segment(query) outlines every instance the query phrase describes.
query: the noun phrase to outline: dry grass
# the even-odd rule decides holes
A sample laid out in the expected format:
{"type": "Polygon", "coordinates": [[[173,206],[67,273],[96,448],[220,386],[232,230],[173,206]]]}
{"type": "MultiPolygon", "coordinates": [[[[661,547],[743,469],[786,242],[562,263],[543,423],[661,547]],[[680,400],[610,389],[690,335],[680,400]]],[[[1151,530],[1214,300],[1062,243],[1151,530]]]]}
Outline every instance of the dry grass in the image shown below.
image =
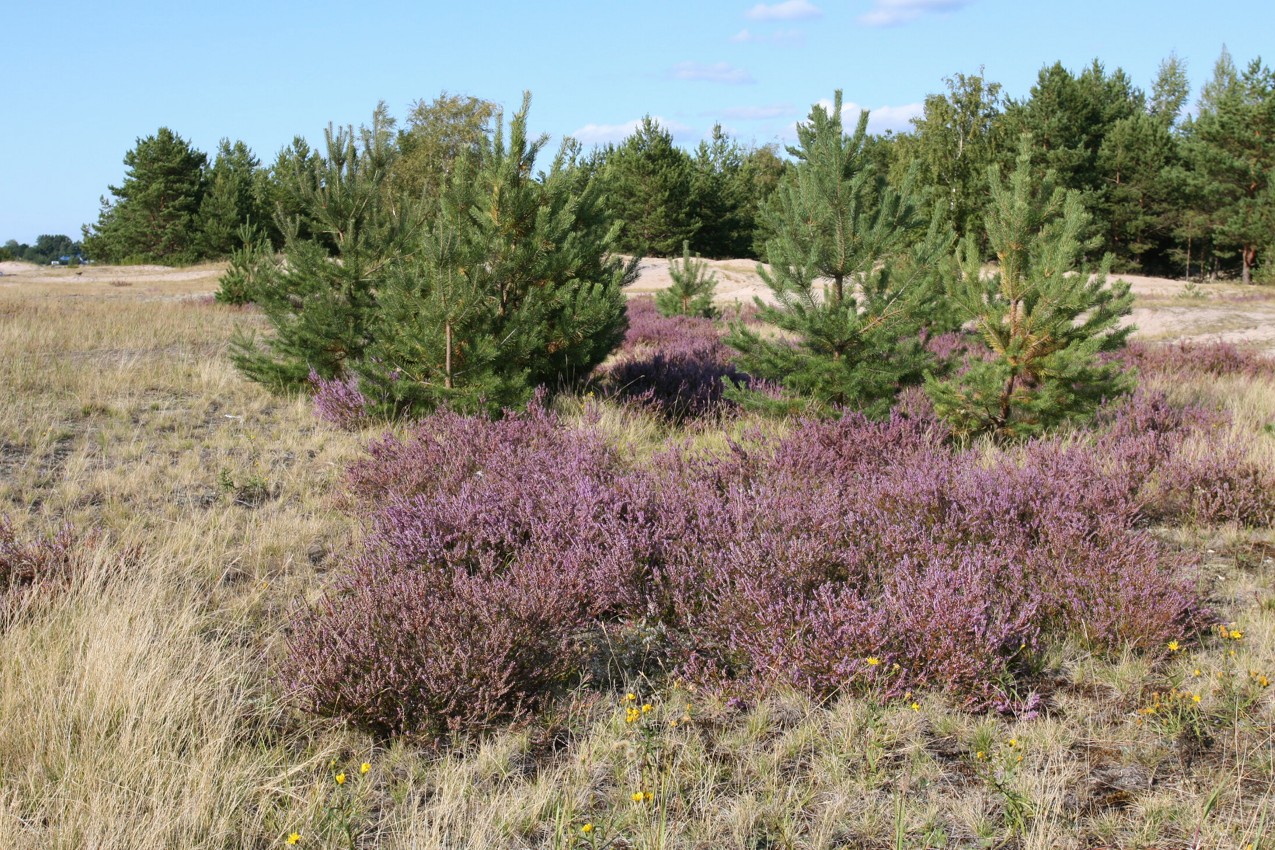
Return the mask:
{"type": "MultiPolygon", "coordinates": [[[[1275,537],[1270,530],[1172,529],[1165,536],[1207,554],[1210,600],[1243,639],[1210,638],[1157,663],[1130,656],[1112,664],[1067,651],[1053,659],[1051,712],[1034,721],[969,716],[933,697],[887,704],[860,698],[820,706],[793,694],[773,694],[739,707],[684,690],[632,686],[653,708],[638,724],[626,724],[618,696],[581,690],[552,717],[478,741],[435,749],[408,741],[380,742],[295,713],[278,703],[272,669],[292,606],[322,591],[330,565],[358,532],[332,498],[342,470],[368,435],[341,435],[316,424],[304,400],[276,398],[240,378],[225,357],[232,330],[260,323],[253,313],[167,297],[188,285],[178,281],[123,287],[91,299],[57,287],[0,290],[0,429],[0,509],[32,535],[64,522],[103,529],[88,570],[67,592],[34,605],[0,632],[0,846],[18,848],[278,847],[295,831],[302,847],[525,848],[1272,847],[1275,764],[1271,695],[1249,673],[1275,676],[1275,537]],[[1192,694],[1172,711],[1142,712],[1174,687],[1192,694]]],[[[1262,432],[1275,418],[1275,384],[1247,378],[1169,388],[1178,396],[1234,410],[1237,428],[1262,432]]],[[[651,419],[580,398],[562,402],[570,414],[595,418],[638,453],[649,453],[671,436],[651,419]]],[[[683,435],[709,448],[722,442],[721,431],[683,435]]],[[[1274,438],[1254,450],[1275,464],[1274,438]]]]}

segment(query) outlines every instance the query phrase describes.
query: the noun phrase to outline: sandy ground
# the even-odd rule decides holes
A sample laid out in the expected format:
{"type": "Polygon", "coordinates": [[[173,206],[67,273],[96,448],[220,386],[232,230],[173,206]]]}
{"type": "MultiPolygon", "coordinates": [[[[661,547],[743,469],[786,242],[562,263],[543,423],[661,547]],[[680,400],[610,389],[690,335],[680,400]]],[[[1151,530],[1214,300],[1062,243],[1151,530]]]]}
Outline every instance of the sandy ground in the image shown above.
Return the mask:
{"type": "MultiPolygon", "coordinates": [[[[1226,341],[1275,352],[1275,289],[1223,283],[1191,284],[1177,280],[1123,274],[1138,298],[1128,322],[1135,325],[1137,337],[1158,340],[1226,341]]],[[[19,262],[0,262],[0,294],[20,289],[50,297],[131,298],[197,298],[213,293],[226,264],[209,264],[187,268],[173,268],[162,266],[110,266],[88,265],[76,269],[38,266],[19,262]]],[[[707,261],[718,280],[718,300],[724,304],[751,303],[756,296],[768,301],[770,294],[757,272],[757,263],[747,260],[707,261]]],[[[649,258],[641,260],[639,278],[630,288],[630,294],[648,294],[671,285],[667,259],[649,258]]]]}

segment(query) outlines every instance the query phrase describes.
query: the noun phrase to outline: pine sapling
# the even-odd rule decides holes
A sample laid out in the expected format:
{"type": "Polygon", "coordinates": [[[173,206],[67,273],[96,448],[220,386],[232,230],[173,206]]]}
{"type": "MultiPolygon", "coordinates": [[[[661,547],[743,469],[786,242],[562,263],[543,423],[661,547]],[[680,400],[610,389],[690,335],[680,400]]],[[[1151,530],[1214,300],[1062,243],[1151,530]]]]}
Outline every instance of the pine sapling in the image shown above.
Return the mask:
{"type": "Polygon", "coordinates": [[[765,248],[770,267],[758,271],[774,296],[772,305],[757,301],[759,319],[784,333],[767,336],[737,323],[726,342],[740,352],[740,367],[753,378],[782,388],[781,397],[740,390],[732,396],[745,405],[786,412],[801,406],[803,398],[818,406],[860,409],[877,416],[886,413],[902,385],[920,381],[926,356],[917,333],[925,323],[925,304],[933,299],[939,258],[950,251],[949,231],[920,213],[910,182],[896,192],[873,163],[867,145],[867,116],[862,115],[853,135],[844,134],[840,116],[841,92],[837,92],[832,112],[816,104],[808,122],[798,126],[799,145],[788,150],[797,160],[766,207],[766,228],[774,235],[765,248]]]}
{"type": "Polygon", "coordinates": [[[717,277],[715,272],[710,271],[706,262],[690,252],[689,242],[684,241],[681,261],[674,259],[669,262],[669,273],[673,283],[670,288],[656,294],[656,305],[663,316],[681,315],[708,318],[716,318],[720,313],[714,305],[717,277]]]}
{"type": "Polygon", "coordinates": [[[1016,169],[1006,184],[995,165],[990,170],[990,201],[986,217],[988,241],[999,262],[999,270],[985,278],[974,240],[966,238],[962,268],[949,293],[992,353],[989,359],[973,362],[965,373],[942,380],[927,378],[926,389],[938,412],[958,434],[968,436],[988,433],[1011,438],[1033,436],[1054,425],[1091,416],[1102,401],[1130,390],[1130,380],[1118,364],[1100,356],[1123,347],[1132,327],[1120,327],[1120,318],[1130,312],[1132,301],[1128,283],[1106,281],[1111,258],[1107,256],[1093,275],[1080,267],[1085,250],[1093,246],[1081,239],[1090,221],[1077,193],[1057,188],[1052,171],[1037,183],[1032,173],[1030,137],[1023,137],[1016,169]]]}

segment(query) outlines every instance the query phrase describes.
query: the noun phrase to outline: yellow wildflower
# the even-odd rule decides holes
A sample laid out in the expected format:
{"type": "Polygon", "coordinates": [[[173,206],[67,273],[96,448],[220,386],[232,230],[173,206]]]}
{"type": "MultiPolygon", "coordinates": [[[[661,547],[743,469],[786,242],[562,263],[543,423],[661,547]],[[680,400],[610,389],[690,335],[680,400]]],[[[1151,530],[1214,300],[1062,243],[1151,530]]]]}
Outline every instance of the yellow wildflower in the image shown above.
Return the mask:
{"type": "Polygon", "coordinates": [[[976,752],[976,759],[980,761],[986,759],[986,755],[985,751],[980,750],[976,752]]]}
{"type": "Polygon", "coordinates": [[[1203,674],[1200,668],[1196,668],[1193,674],[1195,677],[1199,677],[1203,674]]]}
{"type": "Polygon", "coordinates": [[[625,702],[633,702],[637,700],[637,696],[633,692],[627,693],[624,699],[625,702]]]}
{"type": "Polygon", "coordinates": [[[652,705],[648,703],[642,705],[641,709],[641,713],[646,714],[644,713],[649,713],[652,709],[652,705]]]}
{"type": "Polygon", "coordinates": [[[1180,643],[1176,640],[1172,640],[1167,643],[1168,649],[1172,652],[1177,652],[1180,648],[1180,643]]]}
{"type": "Polygon", "coordinates": [[[920,707],[919,703],[915,702],[914,701],[911,705],[911,709],[914,711],[919,711],[920,707]]]}
{"type": "Polygon", "coordinates": [[[592,823],[585,823],[581,828],[581,832],[587,835],[593,831],[594,827],[592,823]]]}
{"type": "Polygon", "coordinates": [[[644,792],[639,791],[634,793],[630,796],[633,802],[642,802],[645,798],[644,792]]]}
{"type": "Polygon", "coordinates": [[[1243,632],[1237,629],[1233,629],[1230,633],[1230,638],[1233,640],[1239,640],[1243,638],[1243,632]]]}
{"type": "Polygon", "coordinates": [[[876,657],[870,657],[866,659],[866,663],[870,666],[876,666],[881,663],[880,659],[876,657]]]}
{"type": "Polygon", "coordinates": [[[365,762],[360,765],[360,774],[366,774],[370,771],[371,767],[370,763],[365,762]]]}
{"type": "Polygon", "coordinates": [[[1018,746],[1018,742],[1016,738],[1010,738],[1008,743],[1011,748],[1015,748],[1018,746]]]}
{"type": "Polygon", "coordinates": [[[1199,704],[1202,700],[1201,694],[1193,694],[1192,697],[1193,702],[1199,704]]]}
{"type": "Polygon", "coordinates": [[[285,842],[289,845],[297,845],[301,838],[301,835],[297,832],[292,832],[288,837],[285,842]]]}
{"type": "Polygon", "coordinates": [[[340,785],[344,784],[346,780],[346,774],[343,772],[336,774],[335,778],[336,784],[340,785]]]}

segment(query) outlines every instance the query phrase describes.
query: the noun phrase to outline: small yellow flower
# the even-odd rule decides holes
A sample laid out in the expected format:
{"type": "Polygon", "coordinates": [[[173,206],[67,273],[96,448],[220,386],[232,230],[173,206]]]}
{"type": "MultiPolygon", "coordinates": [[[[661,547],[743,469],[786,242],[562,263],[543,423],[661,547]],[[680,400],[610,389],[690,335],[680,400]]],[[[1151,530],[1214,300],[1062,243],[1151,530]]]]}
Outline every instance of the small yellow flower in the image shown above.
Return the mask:
{"type": "Polygon", "coordinates": [[[650,712],[653,708],[651,704],[647,703],[642,705],[641,709],[641,713],[645,714],[650,712]]]}
{"type": "Polygon", "coordinates": [[[286,842],[289,845],[295,845],[299,843],[301,836],[298,832],[293,832],[287,837],[286,842]]]}
{"type": "Polygon", "coordinates": [[[1265,688],[1269,687],[1270,682],[1267,676],[1263,675],[1259,675],[1256,680],[1260,687],[1265,688]]]}
{"type": "Polygon", "coordinates": [[[640,791],[634,792],[631,796],[632,801],[640,803],[645,799],[644,793],[640,791]]]}
{"type": "Polygon", "coordinates": [[[360,765],[360,774],[366,774],[370,771],[371,767],[370,763],[365,762],[360,765]]]}
{"type": "Polygon", "coordinates": [[[983,750],[976,751],[976,759],[980,761],[986,759],[986,754],[983,750]]]}
{"type": "Polygon", "coordinates": [[[878,666],[881,662],[879,658],[875,657],[870,657],[866,659],[866,663],[870,666],[878,666]]]}
{"type": "Polygon", "coordinates": [[[671,720],[670,719],[669,724],[671,728],[675,728],[679,725],[677,720],[671,720]]]}
{"type": "Polygon", "coordinates": [[[1008,743],[1011,748],[1015,748],[1018,746],[1018,742],[1016,738],[1010,738],[1008,743]]]}
{"type": "Polygon", "coordinates": [[[625,702],[633,702],[637,700],[637,696],[633,692],[627,693],[624,699],[625,702]]]}
{"type": "Polygon", "coordinates": [[[1172,640],[1167,643],[1168,649],[1172,652],[1177,652],[1180,648],[1180,643],[1176,640],[1172,640]]]}
{"type": "Polygon", "coordinates": [[[643,796],[644,800],[649,801],[653,799],[653,792],[644,792],[643,796]]]}
{"type": "Polygon", "coordinates": [[[1202,699],[1201,694],[1193,694],[1192,697],[1193,702],[1197,704],[1201,703],[1202,699]]]}
{"type": "Polygon", "coordinates": [[[1230,633],[1230,638],[1233,640],[1239,640],[1243,638],[1243,632],[1237,629],[1233,629],[1230,633]]]}
{"type": "Polygon", "coordinates": [[[585,823],[581,828],[581,832],[586,835],[590,834],[594,829],[593,823],[585,823]]]}
{"type": "Polygon", "coordinates": [[[911,710],[919,712],[920,707],[919,703],[915,702],[914,701],[911,705],[911,710]]]}
{"type": "Polygon", "coordinates": [[[1193,674],[1195,677],[1199,677],[1203,674],[1200,668],[1196,668],[1193,674]]]}
{"type": "Polygon", "coordinates": [[[335,775],[335,780],[338,785],[343,785],[346,780],[346,773],[342,772],[335,775]]]}

